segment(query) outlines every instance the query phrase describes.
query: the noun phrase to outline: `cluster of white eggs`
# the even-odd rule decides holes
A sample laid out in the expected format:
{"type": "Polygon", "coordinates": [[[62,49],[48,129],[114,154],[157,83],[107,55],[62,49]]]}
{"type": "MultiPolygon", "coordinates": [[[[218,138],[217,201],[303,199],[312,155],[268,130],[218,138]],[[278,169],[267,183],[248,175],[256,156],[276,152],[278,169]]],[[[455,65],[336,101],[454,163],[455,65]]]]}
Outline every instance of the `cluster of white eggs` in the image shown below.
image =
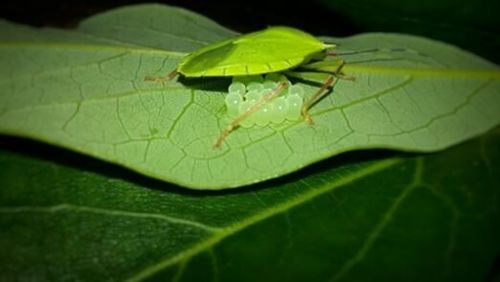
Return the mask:
{"type": "Polygon", "coordinates": [[[292,84],[282,75],[275,74],[269,74],[263,77],[259,75],[253,76],[234,77],[228,89],[228,94],[225,99],[225,103],[227,108],[227,112],[230,117],[235,117],[244,113],[264,96],[277,87],[280,82],[287,82],[289,86],[275,97],[270,102],[266,103],[242,122],[241,126],[248,127],[255,125],[264,126],[273,123],[279,124],[286,120],[297,120],[301,118],[301,109],[303,104],[304,90],[300,85],[292,84]]]}

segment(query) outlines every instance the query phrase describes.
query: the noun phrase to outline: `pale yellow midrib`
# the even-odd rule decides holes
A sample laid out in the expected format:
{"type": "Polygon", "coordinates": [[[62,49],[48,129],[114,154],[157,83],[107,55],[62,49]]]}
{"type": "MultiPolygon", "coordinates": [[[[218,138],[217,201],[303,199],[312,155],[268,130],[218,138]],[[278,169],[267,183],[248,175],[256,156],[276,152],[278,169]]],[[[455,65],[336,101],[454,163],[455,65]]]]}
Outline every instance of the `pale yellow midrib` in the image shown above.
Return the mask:
{"type": "MultiPolygon", "coordinates": [[[[344,68],[345,72],[354,74],[359,73],[375,74],[394,75],[404,75],[434,77],[457,77],[480,78],[487,78],[500,79],[500,69],[480,69],[438,68],[412,68],[377,66],[363,65],[347,64],[344,68]]],[[[30,48],[49,48],[70,50],[100,52],[108,52],[112,51],[119,52],[126,52],[147,54],[182,57],[188,54],[186,53],[146,47],[122,46],[117,46],[101,44],[87,44],[83,43],[79,44],[73,43],[46,43],[19,41],[4,41],[0,43],[0,48],[17,48],[21,47],[30,48]]]]}
{"type": "Polygon", "coordinates": [[[290,209],[323,194],[353,182],[357,180],[399,163],[401,159],[394,158],[381,161],[351,174],[336,181],[326,183],[315,189],[309,190],[307,193],[278,205],[270,207],[237,223],[221,229],[221,231],[213,233],[214,235],[205,240],[178,254],[146,268],[126,280],[127,281],[140,281],[170,266],[192,257],[211,248],[219,242],[226,238],[231,236],[248,227],[278,214],[285,212],[290,209]]]}
{"type": "Polygon", "coordinates": [[[477,78],[500,79],[500,70],[490,69],[465,69],[443,68],[414,68],[392,67],[362,65],[361,65],[347,65],[343,68],[346,74],[354,73],[352,74],[360,73],[373,74],[396,75],[410,75],[414,77],[454,77],[477,78]]]}

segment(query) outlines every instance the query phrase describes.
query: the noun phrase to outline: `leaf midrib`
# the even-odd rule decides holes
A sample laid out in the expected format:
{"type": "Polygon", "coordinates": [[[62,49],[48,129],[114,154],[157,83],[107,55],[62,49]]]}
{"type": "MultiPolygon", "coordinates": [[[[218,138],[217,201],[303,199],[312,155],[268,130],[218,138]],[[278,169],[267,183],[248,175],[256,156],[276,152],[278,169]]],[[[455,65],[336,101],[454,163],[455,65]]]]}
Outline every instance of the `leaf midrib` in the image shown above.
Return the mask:
{"type": "Polygon", "coordinates": [[[403,160],[399,158],[393,158],[380,161],[367,167],[335,181],[324,184],[315,189],[310,190],[306,193],[282,203],[268,208],[245,219],[235,224],[224,227],[207,239],[192,246],[188,249],[174,256],[166,258],[158,263],[145,268],[132,276],[125,281],[141,281],[170,266],[182,261],[188,260],[198,254],[211,249],[214,246],[221,241],[245,229],[250,226],[281,213],[285,212],[293,208],[335,189],[354,182],[367,176],[395,165],[403,160]]]}
{"type": "Polygon", "coordinates": [[[18,206],[0,207],[0,213],[24,213],[59,212],[63,211],[70,212],[77,212],[96,213],[104,215],[140,218],[147,218],[155,220],[165,220],[173,223],[193,226],[212,233],[212,236],[171,257],[166,258],[158,263],[145,268],[141,271],[130,277],[125,281],[141,281],[168,267],[177,263],[187,263],[193,257],[202,252],[211,250],[212,247],[223,240],[251,226],[281,213],[286,212],[291,209],[324,194],[332,191],[337,188],[347,185],[402,162],[402,158],[392,158],[384,160],[375,163],[332,182],[328,182],[310,190],[302,195],[288,200],[280,204],[269,207],[237,223],[224,227],[217,227],[194,221],[156,213],[127,211],[69,204],[61,204],[50,206],[18,206]]]}
{"type": "MultiPolygon", "coordinates": [[[[446,68],[421,68],[399,67],[392,67],[355,64],[347,64],[344,68],[345,72],[362,73],[372,73],[390,75],[400,75],[404,74],[416,77],[452,77],[491,78],[500,79],[500,71],[495,69],[490,69],[446,68]]],[[[111,51],[147,54],[162,55],[176,57],[184,57],[187,53],[147,47],[138,48],[131,46],[123,47],[100,44],[79,44],[58,42],[52,43],[43,43],[19,41],[4,41],[0,43],[0,48],[17,48],[21,47],[28,48],[38,48],[42,49],[46,48],[70,50],[85,51],[95,51],[107,52],[111,51]]]]}
{"type": "Polygon", "coordinates": [[[451,68],[416,68],[388,67],[380,66],[358,65],[346,65],[344,68],[345,72],[377,74],[392,75],[410,75],[413,77],[444,77],[477,78],[491,78],[500,79],[500,70],[471,69],[451,68]]]}
{"type": "Polygon", "coordinates": [[[186,219],[174,217],[162,214],[143,212],[135,212],[112,209],[107,209],[96,207],[85,206],[65,203],[49,206],[6,206],[0,207],[0,213],[52,213],[68,211],[77,213],[78,212],[92,213],[96,214],[112,216],[117,216],[133,218],[143,218],[168,221],[172,223],[192,226],[209,232],[214,232],[219,230],[220,228],[215,227],[198,222],[186,219]]]}

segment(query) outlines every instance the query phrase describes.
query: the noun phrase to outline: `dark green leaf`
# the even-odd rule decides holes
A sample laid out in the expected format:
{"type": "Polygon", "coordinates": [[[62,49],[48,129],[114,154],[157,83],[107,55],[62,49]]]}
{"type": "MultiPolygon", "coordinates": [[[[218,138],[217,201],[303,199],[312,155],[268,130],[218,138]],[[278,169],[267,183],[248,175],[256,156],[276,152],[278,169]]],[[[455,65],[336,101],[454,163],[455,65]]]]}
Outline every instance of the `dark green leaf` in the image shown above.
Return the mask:
{"type": "MultiPolygon", "coordinates": [[[[0,271],[0,281],[34,280],[139,281],[147,278],[162,281],[483,281],[499,250],[499,219],[500,130],[486,136],[437,154],[420,156],[397,156],[359,161],[361,154],[346,155],[307,170],[307,174],[294,175],[235,193],[214,194],[188,191],[163,183],[146,180],[140,177],[118,177],[105,168],[98,168],[103,174],[6,151],[0,153],[0,271]]],[[[79,157],[69,156],[73,165],[79,157]]]]}

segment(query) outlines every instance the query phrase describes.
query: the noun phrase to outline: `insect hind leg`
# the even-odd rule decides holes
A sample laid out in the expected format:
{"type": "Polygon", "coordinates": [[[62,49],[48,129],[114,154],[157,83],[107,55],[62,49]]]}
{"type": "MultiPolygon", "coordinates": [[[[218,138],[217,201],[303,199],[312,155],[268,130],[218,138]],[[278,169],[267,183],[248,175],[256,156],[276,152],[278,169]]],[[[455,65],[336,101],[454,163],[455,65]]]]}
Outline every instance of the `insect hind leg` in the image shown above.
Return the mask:
{"type": "Polygon", "coordinates": [[[251,115],[257,111],[263,106],[271,101],[271,100],[288,87],[288,82],[280,82],[277,86],[268,93],[264,95],[254,104],[244,112],[238,116],[233,119],[225,128],[221,133],[215,143],[213,147],[218,148],[223,144],[225,140],[232,131],[239,127],[241,123],[251,115]]]}
{"type": "Polygon", "coordinates": [[[325,96],[328,92],[326,89],[333,88],[339,79],[343,79],[354,80],[354,77],[350,77],[346,76],[342,73],[342,69],[345,64],[345,61],[340,61],[338,68],[330,75],[327,78],[318,91],[308,100],[304,104],[301,110],[301,113],[305,120],[310,124],[314,123],[312,118],[309,113],[309,109],[325,96]]]}

